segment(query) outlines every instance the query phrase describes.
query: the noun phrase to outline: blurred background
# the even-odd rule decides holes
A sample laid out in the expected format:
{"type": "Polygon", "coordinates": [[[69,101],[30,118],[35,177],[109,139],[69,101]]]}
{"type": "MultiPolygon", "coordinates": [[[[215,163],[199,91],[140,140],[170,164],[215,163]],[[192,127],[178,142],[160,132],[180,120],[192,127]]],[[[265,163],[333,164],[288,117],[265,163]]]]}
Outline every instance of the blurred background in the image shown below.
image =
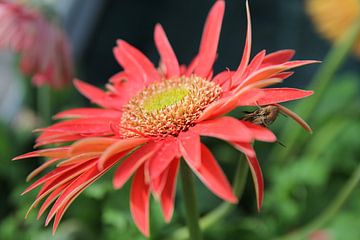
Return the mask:
{"type": "MultiPolygon", "coordinates": [[[[360,191],[357,185],[356,171],[360,154],[360,93],[360,59],[349,50],[341,57],[332,57],[342,62],[327,69],[333,70],[328,84],[322,89],[315,107],[309,116],[304,116],[314,130],[312,137],[303,132],[295,143],[288,145],[289,130],[299,128],[288,118],[280,117],[271,127],[284,145],[257,143],[255,147],[265,176],[265,193],[264,206],[259,214],[256,209],[255,194],[250,175],[243,196],[237,207],[222,221],[205,231],[205,239],[292,239],[292,233],[309,229],[305,239],[330,239],[357,240],[360,235],[360,191]]],[[[25,180],[28,173],[41,163],[41,158],[16,162],[9,161],[15,156],[32,150],[35,137],[31,130],[49,124],[38,117],[39,103],[34,94],[38,91],[18,69],[19,56],[10,50],[0,48],[0,239],[144,239],[132,221],[128,205],[129,185],[118,191],[113,190],[111,181],[112,173],[107,174],[81,195],[69,208],[55,236],[51,235],[51,228],[43,227],[44,219],[37,220],[34,212],[24,221],[24,216],[36,194],[19,195],[29,185],[25,180]]],[[[206,0],[195,1],[187,0],[136,0],[86,0],[38,1],[33,6],[44,4],[47,17],[56,18],[56,23],[63,27],[69,39],[75,64],[75,77],[102,87],[112,75],[122,70],[111,53],[117,39],[124,39],[138,48],[156,64],[159,59],[153,41],[153,30],[156,23],[162,24],[181,63],[188,64],[197,51],[205,18],[214,1],[206,0]]],[[[320,33],[306,10],[306,0],[285,1],[281,0],[266,1],[252,0],[250,4],[253,32],[252,56],[264,49],[270,52],[282,49],[293,49],[297,51],[294,59],[312,59],[325,61],[321,64],[303,67],[297,70],[294,76],[285,81],[285,86],[311,89],[320,85],[314,81],[322,82],[318,72],[330,58],[326,57],[334,44],[320,33]]],[[[246,33],[245,1],[227,0],[215,71],[236,68],[241,58],[246,33]]],[[[167,235],[185,224],[180,193],[177,194],[175,214],[171,224],[165,224],[160,216],[159,206],[153,201],[151,212],[152,239],[168,239],[167,235]]],[[[68,108],[91,106],[69,83],[65,88],[51,91],[51,115],[68,108]]],[[[220,162],[227,174],[231,180],[239,153],[224,143],[207,138],[207,144],[220,162]]],[[[203,215],[222,203],[198,182],[197,186],[200,214],[203,215]]],[[[285,106],[295,110],[299,107],[291,103],[285,106]]]]}

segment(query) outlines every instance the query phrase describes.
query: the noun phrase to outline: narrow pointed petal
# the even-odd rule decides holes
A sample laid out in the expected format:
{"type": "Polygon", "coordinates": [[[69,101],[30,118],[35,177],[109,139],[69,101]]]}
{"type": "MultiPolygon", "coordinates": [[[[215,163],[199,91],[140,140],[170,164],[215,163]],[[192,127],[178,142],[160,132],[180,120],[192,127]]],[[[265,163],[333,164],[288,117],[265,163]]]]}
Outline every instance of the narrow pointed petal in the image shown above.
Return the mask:
{"type": "Polygon", "coordinates": [[[263,178],[260,166],[256,157],[257,156],[246,156],[251,171],[254,184],[256,193],[257,202],[257,206],[258,210],[260,210],[262,205],[264,188],[263,178]]]}
{"type": "Polygon", "coordinates": [[[76,142],[71,145],[71,148],[70,153],[72,156],[77,155],[84,153],[91,152],[102,152],[108,148],[111,145],[120,140],[118,139],[113,138],[97,137],[93,137],[91,138],[85,138],[76,142]]]}
{"type": "Polygon", "coordinates": [[[264,89],[258,89],[264,94],[251,104],[248,105],[256,106],[269,105],[277,103],[285,102],[299,99],[307,97],[313,94],[315,92],[311,91],[310,91],[292,88],[268,88],[264,89]]]}
{"type": "Polygon", "coordinates": [[[150,178],[153,179],[157,178],[168,166],[171,162],[178,154],[178,147],[176,141],[174,140],[169,141],[163,140],[162,146],[158,149],[155,155],[150,159],[149,164],[149,170],[150,178]]]}
{"type": "Polygon", "coordinates": [[[265,79],[248,85],[244,87],[239,87],[233,91],[235,93],[225,98],[219,100],[215,102],[207,107],[196,121],[196,122],[200,122],[205,120],[208,119],[215,118],[216,116],[220,116],[229,112],[238,106],[238,101],[242,95],[246,93],[249,89],[260,88],[268,86],[274,84],[282,82],[282,79],[265,79]]]}
{"type": "Polygon", "coordinates": [[[37,220],[38,218],[39,220],[42,215],[49,207],[57,198],[62,192],[65,189],[66,185],[62,185],[55,190],[49,195],[41,206],[37,216],[37,220]]]}
{"type": "Polygon", "coordinates": [[[82,163],[88,161],[92,159],[97,158],[101,155],[101,152],[87,152],[85,153],[79,154],[69,158],[61,162],[57,165],[57,167],[71,165],[79,163],[82,163]]]}
{"type": "Polygon", "coordinates": [[[131,76],[135,76],[143,81],[143,83],[149,84],[150,83],[159,80],[160,77],[154,66],[146,56],[133,46],[122,40],[118,40],[118,47],[115,48],[114,51],[115,56],[119,62],[124,68],[126,72],[128,72],[131,76]]]}
{"type": "Polygon", "coordinates": [[[255,140],[267,142],[274,142],[276,141],[276,137],[272,131],[264,127],[251,123],[246,121],[242,121],[243,124],[249,129],[255,140]]]}
{"type": "Polygon", "coordinates": [[[246,40],[245,44],[242,58],[240,63],[233,77],[234,78],[234,82],[235,84],[239,84],[242,80],[242,77],[248,65],[250,57],[251,52],[252,38],[251,19],[249,6],[248,1],[246,1],[247,21],[247,29],[246,40]]]}
{"type": "Polygon", "coordinates": [[[204,121],[199,123],[192,128],[191,129],[192,131],[197,133],[202,136],[208,136],[222,139],[226,141],[232,141],[249,142],[253,140],[251,132],[248,129],[242,122],[232,117],[223,117],[215,119],[204,121]]]}
{"type": "Polygon", "coordinates": [[[113,181],[114,188],[118,189],[122,187],[131,176],[142,164],[153,156],[157,151],[161,145],[162,144],[157,144],[153,142],[150,142],[134,152],[127,158],[123,160],[117,169],[114,176],[113,181]]]}
{"type": "Polygon", "coordinates": [[[266,50],[263,50],[257,54],[252,60],[248,66],[246,70],[246,73],[250,73],[255,71],[258,70],[264,59],[266,52],[266,50]]]}
{"type": "Polygon", "coordinates": [[[201,145],[200,138],[199,134],[196,133],[189,130],[187,132],[183,132],[179,135],[178,140],[179,151],[184,158],[186,162],[190,165],[195,168],[197,168],[201,166],[201,145]]]}
{"type": "Polygon", "coordinates": [[[284,63],[292,59],[295,54],[295,51],[290,49],[285,49],[283,50],[277,51],[266,55],[262,63],[262,66],[275,65],[284,63]]]}
{"type": "Polygon", "coordinates": [[[155,43],[161,58],[161,61],[164,65],[166,69],[166,77],[169,78],[180,75],[180,70],[178,61],[174,52],[162,27],[159,23],[155,27],[154,37],[155,39],[155,43]]]}
{"type": "Polygon", "coordinates": [[[222,21],[224,13],[225,7],[225,1],[219,0],[214,5],[210,11],[207,18],[201,40],[199,52],[198,54],[199,58],[199,63],[195,70],[195,74],[205,78],[211,70],[215,60],[216,56],[219,39],[221,28],[222,21]]]}
{"type": "Polygon", "coordinates": [[[120,111],[104,109],[94,108],[76,108],[78,109],[74,109],[66,110],[57,114],[53,117],[54,119],[75,118],[96,118],[100,116],[103,118],[114,118],[118,119],[122,116],[120,111]]]}
{"type": "Polygon", "coordinates": [[[176,157],[171,163],[169,167],[166,184],[161,195],[160,201],[163,215],[166,222],[170,222],[171,219],[174,211],[174,202],[176,186],[176,180],[178,173],[180,160],[176,157]]]}
{"type": "Polygon", "coordinates": [[[28,158],[39,157],[59,158],[64,158],[68,156],[70,147],[57,147],[59,148],[54,148],[39,150],[27,153],[13,158],[13,160],[19,160],[28,158]]]}
{"type": "Polygon", "coordinates": [[[92,134],[96,133],[97,134],[105,133],[112,134],[110,126],[114,121],[114,118],[91,118],[87,119],[76,119],[68,120],[57,123],[54,124],[46,128],[34,130],[37,131],[44,131],[66,133],[75,133],[88,134],[92,134]]]}
{"type": "Polygon", "coordinates": [[[213,82],[221,86],[221,88],[225,91],[227,91],[232,88],[232,78],[234,73],[235,73],[234,71],[226,70],[224,71],[219,73],[213,78],[212,82],[213,82]]]}
{"type": "Polygon", "coordinates": [[[49,160],[48,160],[44,163],[35,169],[27,176],[26,180],[27,182],[29,181],[40,173],[48,167],[57,162],[61,160],[61,158],[54,158],[49,160]]]}
{"type": "Polygon", "coordinates": [[[194,168],[190,165],[189,165],[202,182],[216,195],[226,201],[233,203],[237,203],[237,198],[234,194],[232,190],[231,186],[221,168],[211,153],[206,146],[202,144],[201,147],[201,158],[202,156],[201,166],[197,168],[194,168]]]}
{"type": "Polygon", "coordinates": [[[279,104],[273,104],[278,107],[280,111],[284,113],[286,115],[290,117],[294,120],[305,130],[310,133],[312,133],[313,132],[310,126],[299,116],[295,113],[289,109],[279,104]]]}
{"type": "MultiPolygon", "coordinates": [[[[102,107],[107,108],[113,108],[113,106],[109,103],[112,101],[107,101],[108,99],[108,97],[106,93],[102,90],[89,84],[82,81],[76,79],[75,81],[74,79],[74,84],[78,91],[92,102],[102,107]]],[[[122,106],[119,106],[119,110],[121,107],[122,106]]]]}
{"type": "Polygon", "coordinates": [[[108,160],[113,156],[117,154],[125,151],[130,150],[150,140],[146,138],[131,138],[129,139],[120,139],[105,150],[101,156],[98,161],[98,165],[99,169],[102,169],[107,160],[108,160]]]}
{"type": "Polygon", "coordinates": [[[231,142],[231,143],[236,149],[240,151],[246,155],[250,156],[251,157],[256,156],[256,154],[252,146],[252,144],[245,142],[231,142]]]}
{"type": "Polygon", "coordinates": [[[135,223],[141,232],[148,238],[150,233],[149,230],[149,197],[150,189],[148,184],[146,184],[144,174],[144,167],[141,167],[137,172],[134,177],[131,188],[130,195],[130,207],[131,213],[135,223]]]}
{"type": "MultiPolygon", "coordinates": [[[[169,171],[168,171],[169,169],[167,168],[156,178],[150,180],[149,182],[151,191],[155,199],[158,201],[160,200],[160,197],[166,184],[168,176],[169,171]]],[[[145,170],[146,168],[148,166],[145,166],[145,170]]],[[[147,175],[149,175],[148,173],[147,175]]]]}

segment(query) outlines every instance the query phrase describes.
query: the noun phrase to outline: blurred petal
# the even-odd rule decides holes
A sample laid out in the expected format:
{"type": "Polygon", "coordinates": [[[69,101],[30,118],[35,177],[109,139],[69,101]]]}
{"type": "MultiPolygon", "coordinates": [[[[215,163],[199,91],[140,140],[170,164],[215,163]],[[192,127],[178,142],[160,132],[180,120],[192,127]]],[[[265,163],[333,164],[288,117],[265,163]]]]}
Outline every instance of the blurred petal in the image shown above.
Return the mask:
{"type": "Polygon", "coordinates": [[[187,132],[183,132],[179,135],[178,140],[179,150],[182,155],[187,163],[193,167],[196,168],[200,167],[201,163],[201,144],[200,137],[198,134],[188,130],[187,132]]]}

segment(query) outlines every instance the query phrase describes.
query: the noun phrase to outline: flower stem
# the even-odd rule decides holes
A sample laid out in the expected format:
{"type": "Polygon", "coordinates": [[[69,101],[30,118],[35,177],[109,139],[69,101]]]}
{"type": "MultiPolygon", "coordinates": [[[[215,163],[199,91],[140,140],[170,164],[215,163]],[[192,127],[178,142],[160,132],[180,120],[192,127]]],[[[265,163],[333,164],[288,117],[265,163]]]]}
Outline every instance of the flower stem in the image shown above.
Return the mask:
{"type": "Polygon", "coordinates": [[[306,237],[314,231],[320,228],[330,221],[339,211],[343,206],[349,198],[354,189],[357,187],[360,181],[360,163],[351,176],[342,188],[337,196],[323,212],[315,219],[300,229],[286,236],[279,238],[279,240],[295,240],[306,239],[306,237]]]}
{"type": "Polygon", "coordinates": [[[37,88],[37,111],[41,118],[44,125],[48,125],[50,123],[51,119],[51,90],[49,86],[42,86],[37,88]]]}
{"type": "MultiPolygon", "coordinates": [[[[295,107],[294,111],[300,115],[303,119],[309,119],[312,114],[318,105],[337,71],[342,65],[347,58],[354,44],[357,40],[360,33],[360,18],[357,22],[356,20],[353,25],[333,47],[326,57],[324,62],[310,84],[309,88],[314,90],[315,94],[311,97],[305,100],[300,104],[295,107]]],[[[280,139],[288,146],[284,149],[274,148],[270,158],[282,162],[289,158],[290,154],[293,154],[297,147],[301,145],[302,128],[294,127],[293,123],[288,123],[283,130],[280,139]]]]}
{"type": "MultiPolygon", "coordinates": [[[[208,229],[216,223],[218,222],[230,213],[234,209],[236,205],[226,202],[224,202],[219,206],[200,219],[200,227],[203,232],[208,229]]],[[[247,179],[249,168],[244,154],[242,154],[237,164],[236,170],[233,183],[233,190],[234,194],[238,197],[238,200],[240,200],[244,191],[247,179]]],[[[171,239],[175,239],[180,240],[189,238],[188,232],[185,227],[181,227],[174,232],[171,239]]]]}
{"type": "Polygon", "coordinates": [[[200,229],[198,212],[196,200],[195,188],[194,179],[191,171],[189,167],[183,161],[181,165],[181,172],[182,188],[184,203],[186,214],[186,218],[189,232],[191,240],[202,240],[202,233],[200,229]]]}

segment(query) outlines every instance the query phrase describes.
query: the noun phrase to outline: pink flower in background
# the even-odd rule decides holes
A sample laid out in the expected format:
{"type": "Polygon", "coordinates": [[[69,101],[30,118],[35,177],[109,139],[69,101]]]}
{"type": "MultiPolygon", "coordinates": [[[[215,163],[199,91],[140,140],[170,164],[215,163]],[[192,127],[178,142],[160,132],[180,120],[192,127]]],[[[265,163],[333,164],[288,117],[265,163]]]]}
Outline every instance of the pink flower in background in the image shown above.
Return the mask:
{"type": "Polygon", "coordinates": [[[24,75],[32,76],[32,81],[36,86],[40,86],[46,84],[50,85],[55,88],[61,87],[73,79],[73,64],[70,52],[68,39],[63,31],[52,23],[45,19],[40,12],[25,5],[6,1],[0,1],[0,49],[10,49],[20,54],[20,68],[24,75]]]}
{"type": "Polygon", "coordinates": [[[130,197],[130,209],[135,223],[144,235],[149,236],[149,198],[151,193],[160,202],[165,220],[170,221],[173,213],[176,178],[181,158],[213,193],[226,201],[237,203],[237,197],[233,194],[231,186],[221,168],[209,149],[201,141],[201,136],[215,137],[224,140],[246,155],[255,185],[258,209],[262,206],[263,194],[263,177],[252,144],[255,140],[272,142],[276,140],[275,135],[267,128],[224,115],[240,106],[255,106],[276,104],[309,96],[313,92],[290,88],[276,88],[262,89],[267,86],[281,82],[292,74],[289,69],[316,62],[314,61],[291,61],[295,51],[283,50],[268,55],[263,50],[250,61],[251,38],[251,27],[249,9],[247,5],[248,27],[247,36],[243,56],[238,68],[234,71],[226,70],[215,75],[212,68],[217,56],[217,49],[225,6],[224,1],[217,1],[208,15],[200,44],[199,52],[188,66],[180,65],[161,25],[156,25],[154,35],[155,43],[161,59],[160,70],[156,69],[146,56],[137,49],[120,39],[114,49],[115,57],[124,70],[111,78],[106,91],[77,80],[74,85],[85,97],[102,108],[83,108],[67,110],[56,115],[55,119],[67,119],[39,131],[43,133],[38,137],[36,147],[51,144],[64,144],[64,146],[39,150],[19,156],[15,160],[34,157],[49,157],[47,161],[29,175],[28,180],[32,178],[51,165],[56,164],[56,168],[39,179],[28,188],[25,193],[42,186],[34,203],[30,209],[34,208],[44,199],[39,211],[39,217],[51,206],[46,225],[54,218],[53,230],[55,231],[65,211],[80,193],[118,163],[113,182],[115,188],[120,188],[133,176],[130,197]]]}

